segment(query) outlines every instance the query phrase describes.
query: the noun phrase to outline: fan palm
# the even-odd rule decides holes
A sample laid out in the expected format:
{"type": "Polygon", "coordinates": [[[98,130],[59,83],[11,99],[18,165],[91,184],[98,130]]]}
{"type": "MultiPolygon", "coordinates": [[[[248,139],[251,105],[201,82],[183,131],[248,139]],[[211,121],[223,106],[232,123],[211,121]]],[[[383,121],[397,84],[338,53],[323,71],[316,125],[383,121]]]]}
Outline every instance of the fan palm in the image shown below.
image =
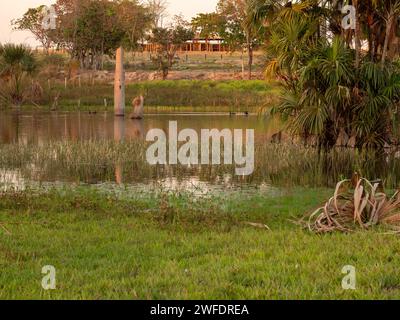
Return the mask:
{"type": "MultiPolygon", "coordinates": [[[[316,43],[311,36],[293,37],[293,22],[281,22],[285,27],[276,30],[277,34],[281,30],[287,34],[272,40],[272,47],[275,51],[274,69],[269,69],[283,79],[287,78],[293,81],[285,81],[285,93],[282,99],[282,104],[275,108],[272,112],[279,112],[287,121],[288,129],[293,133],[298,134],[306,138],[312,136],[322,145],[329,147],[338,143],[347,145],[350,137],[360,146],[381,146],[391,142],[391,119],[393,110],[400,97],[400,79],[397,66],[390,64],[383,65],[362,59],[358,67],[354,62],[356,53],[339,37],[335,37],[332,42],[320,40],[316,43]],[[295,54],[301,51],[301,55],[295,54]],[[290,46],[284,45],[288,42],[290,46]]],[[[301,30],[299,24],[295,30],[301,30]]]]}
{"type": "Polygon", "coordinates": [[[37,68],[37,62],[33,53],[29,48],[23,45],[7,44],[0,48],[0,80],[2,83],[2,88],[0,93],[3,98],[15,105],[19,105],[24,101],[27,81],[35,72],[37,68]]]}
{"type": "Polygon", "coordinates": [[[286,86],[295,91],[298,83],[299,72],[308,58],[311,48],[315,46],[315,39],[313,39],[317,26],[317,24],[308,19],[297,18],[295,19],[286,21],[280,20],[274,25],[274,29],[271,33],[270,42],[266,52],[269,57],[267,65],[266,72],[268,76],[277,76],[285,82],[286,86]]]}

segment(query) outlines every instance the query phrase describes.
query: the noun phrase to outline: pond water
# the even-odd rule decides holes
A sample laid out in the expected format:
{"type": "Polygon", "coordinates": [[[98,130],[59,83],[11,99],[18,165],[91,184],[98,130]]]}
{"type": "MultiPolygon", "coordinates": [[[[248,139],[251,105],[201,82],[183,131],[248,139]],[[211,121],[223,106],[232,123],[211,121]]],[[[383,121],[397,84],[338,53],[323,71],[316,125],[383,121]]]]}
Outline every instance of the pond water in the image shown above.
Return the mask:
{"type": "Polygon", "coordinates": [[[190,128],[200,132],[201,129],[255,129],[256,141],[267,141],[271,136],[279,131],[280,126],[278,121],[261,116],[230,115],[226,113],[179,113],[147,114],[144,120],[133,120],[126,118],[119,118],[110,113],[105,112],[93,114],[86,112],[78,112],[62,113],[58,112],[48,113],[30,112],[32,113],[4,113],[0,115],[0,143],[7,144],[43,144],[49,141],[113,140],[118,139],[130,140],[143,139],[150,129],[158,128],[168,132],[169,121],[177,121],[179,130],[190,128]]]}
{"type": "Polygon", "coordinates": [[[205,114],[183,113],[147,114],[144,120],[131,120],[127,118],[116,118],[112,113],[64,112],[45,113],[41,112],[2,113],[0,115],[0,188],[24,188],[29,185],[88,184],[107,189],[120,188],[133,188],[138,191],[153,189],[182,190],[203,193],[211,192],[224,194],[228,192],[251,193],[271,193],[278,188],[295,186],[310,187],[332,187],[341,179],[350,177],[355,171],[372,180],[381,178],[388,188],[397,188],[400,184],[400,152],[378,152],[343,149],[337,149],[320,152],[314,148],[290,143],[282,144],[271,143],[271,138],[281,130],[282,126],[276,119],[255,115],[212,113],[205,114]],[[182,166],[151,166],[146,162],[144,138],[149,130],[156,128],[168,133],[169,121],[177,121],[179,130],[190,128],[198,132],[202,129],[255,129],[255,170],[251,176],[236,176],[234,167],[221,165],[213,166],[182,166]]]}
{"type": "MultiPolygon", "coordinates": [[[[226,113],[177,113],[147,114],[144,120],[133,120],[126,118],[114,117],[113,113],[102,112],[93,114],[88,112],[25,112],[21,113],[2,113],[0,119],[0,146],[10,146],[46,148],[46,145],[61,142],[71,144],[89,141],[94,144],[107,142],[128,143],[136,141],[144,141],[147,132],[151,129],[157,128],[168,132],[169,121],[177,121],[179,130],[190,128],[196,130],[199,134],[201,129],[254,129],[256,143],[263,143],[269,140],[271,136],[279,131],[280,125],[278,121],[261,116],[240,114],[230,115],[226,113]]],[[[189,168],[179,169],[163,168],[163,174],[158,167],[157,173],[141,170],[131,163],[129,158],[125,158],[125,163],[112,163],[101,169],[102,173],[98,173],[99,169],[95,163],[82,163],[77,159],[75,164],[80,169],[72,170],[51,165],[48,160],[38,164],[25,159],[24,165],[18,165],[19,159],[15,159],[15,164],[0,165],[0,181],[5,185],[11,185],[23,188],[28,184],[33,185],[36,181],[42,185],[48,183],[85,183],[94,184],[108,189],[113,188],[113,184],[133,186],[141,190],[149,188],[181,189],[204,193],[211,191],[217,192],[236,191],[244,192],[258,190],[265,191],[269,189],[269,185],[262,183],[232,182],[232,177],[230,173],[226,173],[209,176],[199,172],[198,168],[189,168]]]]}

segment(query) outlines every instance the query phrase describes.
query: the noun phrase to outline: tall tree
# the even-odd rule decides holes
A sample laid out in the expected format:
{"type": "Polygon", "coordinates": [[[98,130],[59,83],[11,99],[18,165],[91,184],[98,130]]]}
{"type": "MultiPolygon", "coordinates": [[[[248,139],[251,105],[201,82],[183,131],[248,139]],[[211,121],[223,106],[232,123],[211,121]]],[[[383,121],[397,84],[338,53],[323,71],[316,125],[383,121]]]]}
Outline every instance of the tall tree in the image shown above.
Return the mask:
{"type": "Polygon", "coordinates": [[[359,67],[361,59],[361,26],[360,22],[361,16],[360,11],[359,0],[353,0],[353,5],[355,9],[356,15],[355,20],[356,18],[355,25],[354,35],[355,49],[356,57],[355,64],[356,62],[356,67],[359,67]]]}
{"type": "Polygon", "coordinates": [[[133,50],[137,49],[141,41],[143,41],[146,36],[147,31],[152,29],[153,17],[151,12],[147,8],[140,4],[138,0],[119,0],[117,9],[118,17],[121,22],[122,26],[125,31],[125,35],[123,40],[123,44],[124,48],[129,50],[133,50]]]}
{"type": "Polygon", "coordinates": [[[376,0],[354,1],[331,1],[331,6],[326,6],[323,2],[315,0],[293,2],[285,1],[254,0],[258,2],[254,17],[269,20],[271,33],[267,50],[268,64],[267,68],[268,74],[280,80],[284,89],[281,104],[273,109],[287,121],[288,130],[310,142],[326,147],[334,146],[387,146],[397,141],[393,136],[393,116],[400,102],[400,70],[397,65],[388,59],[387,47],[394,35],[396,22],[390,23],[395,11],[396,0],[390,1],[376,0]],[[356,30],[344,30],[341,23],[344,16],[336,13],[342,4],[352,4],[358,7],[356,30]],[[370,55],[364,55],[360,42],[368,38],[370,55]],[[321,30],[324,24],[332,31],[324,34],[321,30]]]}
{"type": "Polygon", "coordinates": [[[168,77],[169,71],[173,65],[177,50],[187,41],[193,38],[193,32],[190,27],[189,23],[183,20],[181,16],[175,16],[173,23],[169,27],[165,28],[157,28],[153,29],[149,37],[149,41],[157,45],[157,50],[156,55],[152,57],[152,60],[162,74],[164,80],[168,77]]]}
{"type": "Polygon", "coordinates": [[[218,12],[227,19],[228,32],[231,30],[237,30],[236,35],[237,41],[242,41],[242,39],[248,55],[248,79],[252,79],[252,71],[254,52],[254,48],[260,44],[262,37],[263,24],[258,23],[258,21],[254,20],[254,4],[253,0],[219,0],[218,7],[218,12]]]}
{"type": "Polygon", "coordinates": [[[43,23],[46,17],[47,13],[46,11],[47,7],[43,5],[35,8],[30,8],[23,16],[23,17],[12,21],[12,26],[13,24],[15,30],[29,30],[41,44],[47,55],[52,44],[52,36],[53,30],[46,27],[43,23]]]}
{"type": "Polygon", "coordinates": [[[220,37],[222,32],[224,31],[224,27],[225,19],[223,16],[216,12],[210,13],[199,13],[194,17],[192,18],[191,23],[192,29],[196,36],[206,39],[207,47],[210,40],[217,37],[220,37]]]}
{"type": "Polygon", "coordinates": [[[116,49],[122,44],[129,49],[133,49],[137,46],[137,42],[144,36],[149,27],[149,23],[150,17],[147,13],[146,9],[135,0],[121,0],[117,1],[103,0],[57,0],[55,7],[57,14],[57,28],[54,41],[59,46],[67,49],[70,53],[72,57],[80,61],[82,67],[90,67],[96,69],[102,65],[103,55],[114,55],[116,49]]]}
{"type": "Polygon", "coordinates": [[[168,2],[165,0],[147,0],[146,5],[147,8],[152,18],[152,28],[156,28],[163,27],[163,24],[164,20],[168,15],[167,10],[168,6],[168,2]]]}

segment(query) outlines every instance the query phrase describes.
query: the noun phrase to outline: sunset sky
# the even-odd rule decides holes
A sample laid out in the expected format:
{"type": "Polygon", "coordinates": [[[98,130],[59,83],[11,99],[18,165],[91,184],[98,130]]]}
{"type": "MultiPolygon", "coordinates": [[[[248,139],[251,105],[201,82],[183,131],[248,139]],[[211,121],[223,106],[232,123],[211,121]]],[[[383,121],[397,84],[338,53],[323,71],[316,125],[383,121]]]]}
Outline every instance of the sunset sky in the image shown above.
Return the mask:
{"type": "MultiPolygon", "coordinates": [[[[36,7],[43,4],[48,5],[54,3],[56,0],[1,0],[0,21],[0,43],[6,43],[10,42],[17,43],[24,43],[32,45],[37,45],[32,35],[28,32],[13,31],[11,25],[10,21],[20,17],[31,7],[36,7]]],[[[168,11],[171,16],[182,13],[188,18],[190,18],[199,12],[210,12],[214,10],[216,6],[217,0],[168,0],[169,5],[169,9],[168,11]]]]}

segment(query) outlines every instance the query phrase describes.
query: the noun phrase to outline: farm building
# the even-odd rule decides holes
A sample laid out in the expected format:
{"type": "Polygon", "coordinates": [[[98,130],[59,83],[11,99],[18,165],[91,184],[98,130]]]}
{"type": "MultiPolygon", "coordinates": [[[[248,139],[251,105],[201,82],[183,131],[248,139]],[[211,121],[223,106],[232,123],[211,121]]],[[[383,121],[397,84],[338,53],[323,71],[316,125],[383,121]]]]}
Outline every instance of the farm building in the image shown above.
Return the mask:
{"type": "MultiPolygon", "coordinates": [[[[190,52],[225,52],[230,51],[230,48],[224,43],[224,39],[218,38],[211,39],[207,39],[195,38],[196,39],[189,40],[184,44],[180,45],[179,51],[190,52]]],[[[146,43],[143,46],[143,50],[147,52],[153,52],[157,50],[158,44],[146,43]]]]}

